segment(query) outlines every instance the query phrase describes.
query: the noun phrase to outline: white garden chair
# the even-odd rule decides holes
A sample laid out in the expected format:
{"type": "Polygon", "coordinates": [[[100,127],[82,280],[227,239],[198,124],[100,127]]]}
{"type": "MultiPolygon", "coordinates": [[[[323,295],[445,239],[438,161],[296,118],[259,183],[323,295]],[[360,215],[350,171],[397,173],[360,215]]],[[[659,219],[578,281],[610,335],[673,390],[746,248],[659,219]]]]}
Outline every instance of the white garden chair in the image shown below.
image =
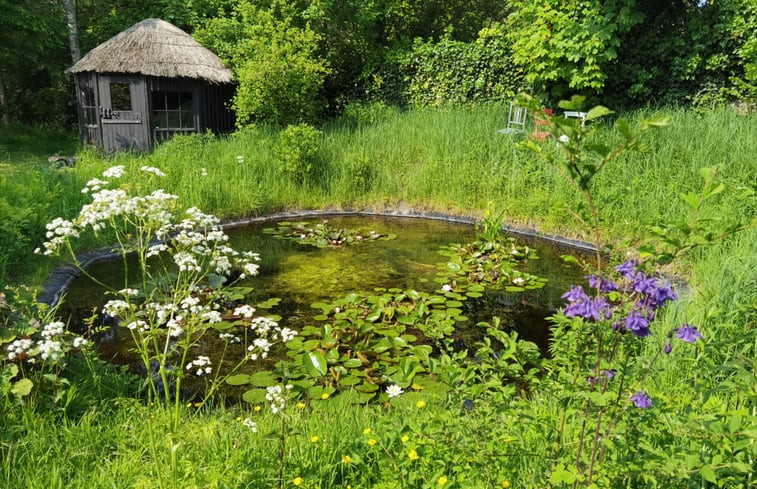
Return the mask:
{"type": "Polygon", "coordinates": [[[498,134],[507,134],[505,135],[525,133],[525,128],[527,116],[527,111],[524,107],[520,107],[511,102],[510,106],[507,124],[506,128],[497,131],[498,134]]]}

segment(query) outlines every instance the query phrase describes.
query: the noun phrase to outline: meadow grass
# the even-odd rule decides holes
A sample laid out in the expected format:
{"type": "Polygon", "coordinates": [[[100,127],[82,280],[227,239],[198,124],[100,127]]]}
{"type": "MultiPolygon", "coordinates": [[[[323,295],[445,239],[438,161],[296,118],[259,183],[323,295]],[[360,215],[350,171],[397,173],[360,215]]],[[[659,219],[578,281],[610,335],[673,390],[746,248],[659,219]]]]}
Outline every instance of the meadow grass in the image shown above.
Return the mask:
{"type": "MultiPolygon", "coordinates": [[[[589,232],[571,215],[582,199],[555,171],[515,144],[517,139],[495,134],[506,122],[507,108],[496,105],[394,113],[362,125],[344,119],[322,127],[322,166],[316,177],[299,184],[280,172],[273,153],[279,137],[275,128],[255,128],[222,138],[194,136],[168,142],[148,155],[121,155],[105,158],[85,149],[75,170],[59,172],[33,166],[1,181],[5,195],[16,195],[12,209],[26,209],[32,201],[19,198],[21,185],[33,196],[55,190],[35,212],[40,217],[28,246],[43,238],[38,226],[58,215],[70,218],[84,199],[79,186],[114,164],[127,166],[127,186],[144,192],[159,187],[180,196],[180,208],[195,206],[224,218],[263,214],[286,209],[319,208],[410,208],[480,217],[491,200],[510,223],[586,239],[589,232]],[[161,180],[139,171],[144,164],[162,169],[169,176],[161,180]]],[[[133,397],[133,386],[119,375],[108,376],[106,367],[93,370],[111,381],[82,383],[63,412],[33,400],[23,407],[4,405],[8,415],[1,418],[0,487],[275,487],[278,475],[278,436],[281,417],[252,406],[184,406],[179,430],[168,430],[170,414],[133,397]],[[255,434],[237,419],[249,417],[259,424],[255,434]]],[[[515,487],[537,487],[550,469],[544,445],[561,414],[561,405],[547,393],[532,392],[526,419],[517,399],[467,410],[439,399],[420,412],[412,402],[356,408],[339,399],[288,407],[285,487],[292,487],[297,476],[305,487],[390,487],[408,467],[407,448],[399,440],[400,435],[425,430],[428,444],[418,446],[425,466],[414,466],[431,488],[453,465],[486,474],[475,459],[495,452],[506,455],[489,464],[501,468],[481,487],[491,487],[506,479],[515,487]],[[380,456],[367,444],[366,427],[386,437],[390,457],[380,456]],[[458,460],[444,448],[466,454],[458,460]],[[358,463],[344,463],[345,454],[358,463]]],[[[652,152],[624,155],[597,177],[605,240],[629,244],[648,238],[648,226],[687,217],[687,209],[678,195],[701,189],[700,167],[719,166],[718,180],[728,187],[705,212],[705,217],[730,222],[757,217],[757,120],[724,108],[700,113],[679,109],[659,110],[672,116],[672,125],[646,135],[652,152]]],[[[753,362],[757,296],[757,231],[753,228],[709,248],[689,253],[678,271],[685,280],[680,301],[668,307],[660,322],[663,331],[685,322],[699,325],[708,346],[676,345],[671,356],[662,356],[646,388],[662,405],[691,406],[685,416],[710,415],[716,392],[724,405],[748,405],[748,395],[721,383],[730,376],[722,367],[753,362]]],[[[688,445],[687,433],[674,432],[658,442],[673,455],[688,445]]],[[[566,438],[575,439],[580,427],[578,414],[567,421],[566,438]]],[[[650,352],[659,351],[667,338],[654,334],[644,346],[650,352]]],[[[625,114],[636,125],[657,109],[625,114]]],[[[668,410],[656,423],[675,425],[677,417],[668,410]]],[[[690,487],[693,482],[683,476],[666,487],[690,487]]],[[[553,141],[546,140],[545,149],[558,151],[553,141]]],[[[35,268],[43,261],[24,259],[35,268]]],[[[18,258],[12,258],[10,270],[19,265],[18,258]]]]}

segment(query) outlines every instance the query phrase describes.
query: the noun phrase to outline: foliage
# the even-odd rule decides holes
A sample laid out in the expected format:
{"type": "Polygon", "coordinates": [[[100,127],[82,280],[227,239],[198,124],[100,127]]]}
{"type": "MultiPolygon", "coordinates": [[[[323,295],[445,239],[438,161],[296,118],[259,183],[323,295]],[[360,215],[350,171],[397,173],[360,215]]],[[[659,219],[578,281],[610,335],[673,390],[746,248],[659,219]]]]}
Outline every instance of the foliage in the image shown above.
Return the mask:
{"type": "Polygon", "coordinates": [[[570,93],[602,93],[607,77],[607,66],[617,58],[621,42],[620,36],[642,20],[642,16],[634,10],[635,0],[620,0],[609,2],[602,2],[595,0],[573,0],[566,2],[551,0],[515,1],[516,9],[510,19],[508,32],[512,46],[514,63],[525,71],[526,80],[538,94],[559,99],[570,93]]]}
{"type": "MultiPolygon", "coordinates": [[[[679,299],[671,284],[655,268],[696,247],[712,244],[744,228],[738,221],[720,230],[702,216],[703,205],[723,191],[724,186],[712,184],[714,173],[709,169],[702,172],[706,179],[701,195],[688,194],[682,195],[692,208],[690,223],[656,228],[656,233],[662,240],[665,250],[656,254],[652,245],[642,246],[642,256],[655,259],[640,262],[628,260],[614,268],[614,273],[605,271],[602,264],[599,214],[602,209],[595,199],[595,177],[623,152],[647,150],[639,135],[649,129],[668,125],[668,118],[660,117],[645,119],[638,133],[633,131],[623,118],[616,119],[615,127],[623,138],[616,147],[594,143],[589,136],[593,129],[587,129],[582,122],[554,116],[550,121],[550,128],[563,152],[563,158],[558,159],[532,142],[526,144],[560,172],[586,198],[587,212],[583,222],[593,229],[597,251],[594,264],[583,264],[592,275],[588,276],[591,293],[586,293],[582,286],[574,286],[563,296],[569,304],[554,317],[551,369],[562,398],[563,411],[553,436],[554,452],[550,483],[587,486],[616,485],[618,480],[638,479],[662,483],[673,474],[664,467],[643,464],[640,471],[616,470],[633,442],[655,434],[655,429],[648,427],[640,433],[638,423],[651,421],[646,414],[631,415],[633,409],[657,409],[646,384],[661,356],[678,350],[673,340],[700,346],[706,324],[694,326],[687,321],[662,332],[666,343],[645,350],[638,344],[654,334],[656,321],[666,303],[679,299]],[[581,428],[569,434],[566,429],[567,417],[581,413],[581,428]]],[[[740,441],[731,463],[724,465],[723,472],[738,473],[737,478],[749,473],[744,462],[751,456],[740,441]]],[[[710,464],[687,463],[687,470],[697,469],[703,478],[711,482],[717,480],[713,467],[723,462],[723,455],[713,455],[710,464]]],[[[589,124],[611,112],[603,106],[597,106],[588,111],[584,122],[589,124]]],[[[583,97],[575,97],[570,101],[561,102],[560,107],[566,110],[580,110],[583,97]]]]}
{"type": "Polygon", "coordinates": [[[513,62],[512,44],[505,34],[506,26],[498,24],[481,30],[476,41],[467,43],[453,40],[449,32],[438,41],[426,41],[416,40],[411,53],[406,57],[400,69],[406,73],[408,100],[416,106],[431,106],[511,99],[515,94],[523,89],[523,80],[522,71],[513,62]]]}
{"type": "Polygon", "coordinates": [[[639,7],[645,20],[634,27],[623,36],[623,48],[618,51],[618,60],[609,70],[606,93],[609,101],[616,105],[635,106],[651,103],[663,104],[690,103],[705,107],[735,100],[755,100],[754,60],[755,32],[757,16],[753,2],[741,0],[727,0],[715,2],[640,2],[639,7]]]}
{"type": "Polygon", "coordinates": [[[516,263],[537,258],[535,251],[526,245],[518,245],[514,238],[505,236],[502,230],[503,224],[502,218],[504,211],[497,215],[493,215],[490,206],[482,223],[477,224],[477,233],[475,241],[461,245],[452,245],[442,248],[440,253],[449,259],[436,280],[446,284],[450,289],[460,287],[467,289],[466,296],[471,297],[479,297],[484,289],[494,290],[503,289],[508,292],[519,292],[541,288],[545,283],[544,279],[520,271],[515,268],[516,263]]]}
{"type": "Polygon", "coordinates": [[[293,9],[283,2],[275,2],[270,10],[259,8],[251,1],[239,1],[232,16],[212,19],[196,34],[201,42],[217,52],[234,70],[239,84],[233,104],[239,126],[260,122],[269,122],[277,124],[293,124],[303,122],[313,122],[324,106],[321,91],[325,77],[329,72],[327,64],[318,54],[318,43],[321,37],[306,25],[298,26],[295,22],[293,9]]]}
{"type": "Polygon", "coordinates": [[[279,222],[276,228],[264,228],[263,232],[278,237],[292,239],[299,243],[314,246],[321,248],[340,246],[349,246],[377,240],[389,240],[397,238],[395,234],[385,234],[357,229],[346,229],[338,228],[328,225],[327,220],[312,226],[304,222],[293,223],[287,222],[279,222]]]}
{"type": "MultiPolygon", "coordinates": [[[[96,235],[108,230],[118,246],[114,250],[123,260],[124,268],[128,268],[127,255],[136,255],[139,273],[136,284],[129,283],[127,272],[121,290],[108,290],[115,297],[102,307],[103,317],[118,319],[118,326],[127,329],[146,375],[145,384],[150,399],[174,408],[173,429],[179,425],[178,411],[185,377],[194,376],[206,379],[205,399],[211,397],[223,380],[250,359],[265,358],[275,342],[285,342],[296,334],[288,328],[280,328],[273,318],[254,317],[255,308],[239,303],[247,292],[230,289],[230,280],[256,274],[258,255],[250,252],[239,253],[225,244],[229,237],[218,228],[218,219],[195,208],[188,209],[185,218],[179,221],[172,213],[177,197],[158,189],[147,195],[130,196],[124,188],[110,189],[111,180],[119,180],[125,173],[124,166],[114,166],[103,172],[101,177],[90,180],[82,192],[92,195],[92,203],[85,205],[73,220],[57,218],[47,225],[48,239],[37,252],[46,255],[66,254],[81,272],[107,288],[88,273],[73,250],[72,241],[89,230],[96,235]],[[201,347],[203,338],[215,333],[226,343],[221,358],[211,360],[201,347]],[[242,343],[241,355],[229,372],[221,372],[215,361],[222,363],[230,344],[242,343]]],[[[140,169],[152,179],[165,177],[165,173],[154,167],[144,166],[140,169]]]]}
{"type": "Polygon", "coordinates": [[[322,132],[306,123],[297,125],[290,125],[279,134],[279,139],[274,148],[274,154],[279,166],[279,171],[297,183],[303,183],[312,181],[314,177],[321,173],[323,161],[321,153],[321,144],[322,132]]]}

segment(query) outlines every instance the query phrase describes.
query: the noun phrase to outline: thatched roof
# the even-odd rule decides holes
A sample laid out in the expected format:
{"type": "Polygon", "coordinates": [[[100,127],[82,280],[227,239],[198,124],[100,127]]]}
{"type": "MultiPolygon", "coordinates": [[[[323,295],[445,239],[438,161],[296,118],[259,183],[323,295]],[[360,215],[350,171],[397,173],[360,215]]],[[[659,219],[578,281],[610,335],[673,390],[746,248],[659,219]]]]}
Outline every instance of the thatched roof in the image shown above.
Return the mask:
{"type": "Polygon", "coordinates": [[[74,74],[84,72],[143,74],[149,76],[175,78],[181,77],[205,80],[212,83],[229,83],[233,81],[232,71],[225,67],[219,57],[200,44],[184,31],[165,21],[151,18],[141,21],[96,47],[67,71],[74,74]]]}

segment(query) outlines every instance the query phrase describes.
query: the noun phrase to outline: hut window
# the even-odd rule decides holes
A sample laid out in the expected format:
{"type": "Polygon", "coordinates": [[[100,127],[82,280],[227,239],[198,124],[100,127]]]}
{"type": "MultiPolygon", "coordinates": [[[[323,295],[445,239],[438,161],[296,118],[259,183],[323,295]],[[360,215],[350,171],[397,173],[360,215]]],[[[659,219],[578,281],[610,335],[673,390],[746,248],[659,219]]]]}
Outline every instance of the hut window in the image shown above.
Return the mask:
{"type": "Polygon", "coordinates": [[[112,110],[117,111],[132,111],[130,88],[128,83],[117,82],[119,83],[110,83],[111,105],[112,110]]]}
{"type": "Polygon", "coordinates": [[[153,123],[155,127],[173,129],[194,129],[194,118],[192,92],[186,91],[154,91],[152,95],[153,123]]]}
{"type": "Polygon", "coordinates": [[[92,86],[86,85],[82,85],[80,88],[80,94],[81,124],[84,125],[97,125],[97,110],[94,89],[92,86]]]}

